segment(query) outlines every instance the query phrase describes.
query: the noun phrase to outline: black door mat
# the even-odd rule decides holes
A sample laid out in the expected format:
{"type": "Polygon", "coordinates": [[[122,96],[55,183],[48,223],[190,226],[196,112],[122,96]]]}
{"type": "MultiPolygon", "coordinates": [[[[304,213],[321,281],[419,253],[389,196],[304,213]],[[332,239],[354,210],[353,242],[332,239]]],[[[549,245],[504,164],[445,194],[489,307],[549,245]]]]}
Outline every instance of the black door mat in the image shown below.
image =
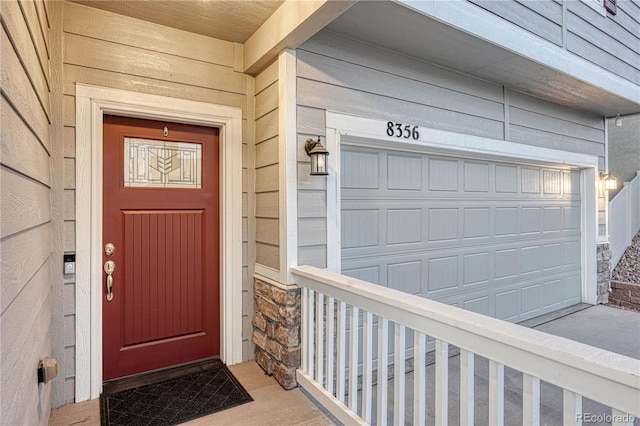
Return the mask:
{"type": "Polygon", "coordinates": [[[252,401],[251,397],[219,359],[214,359],[198,365],[197,368],[188,367],[185,374],[176,377],[176,370],[172,371],[171,378],[128,389],[114,391],[120,386],[105,386],[105,392],[100,396],[101,418],[102,426],[138,425],[163,426],[175,425],[252,401]],[[113,391],[108,391],[110,387],[113,391]]]}

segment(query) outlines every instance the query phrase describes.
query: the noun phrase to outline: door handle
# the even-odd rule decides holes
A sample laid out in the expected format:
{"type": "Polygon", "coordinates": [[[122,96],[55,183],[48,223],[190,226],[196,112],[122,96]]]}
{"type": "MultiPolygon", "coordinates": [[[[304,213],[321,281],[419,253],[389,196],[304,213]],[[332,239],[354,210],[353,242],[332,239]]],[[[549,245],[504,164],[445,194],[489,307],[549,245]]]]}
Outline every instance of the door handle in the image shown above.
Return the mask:
{"type": "Polygon", "coordinates": [[[112,275],[115,269],[115,262],[108,260],[104,265],[104,270],[107,275],[106,285],[107,293],[106,299],[110,303],[113,299],[113,294],[112,290],[113,282],[113,277],[112,275]]]}

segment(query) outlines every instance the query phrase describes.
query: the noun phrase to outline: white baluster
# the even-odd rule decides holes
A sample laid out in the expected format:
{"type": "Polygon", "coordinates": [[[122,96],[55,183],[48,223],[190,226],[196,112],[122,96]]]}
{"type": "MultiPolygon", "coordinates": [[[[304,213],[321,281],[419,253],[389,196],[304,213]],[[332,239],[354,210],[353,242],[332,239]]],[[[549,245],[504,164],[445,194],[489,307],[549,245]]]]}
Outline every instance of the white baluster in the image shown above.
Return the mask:
{"type": "Polygon", "coordinates": [[[474,416],[474,353],[461,349],[460,352],[460,425],[471,425],[475,423],[474,416]]]}
{"type": "Polygon", "coordinates": [[[404,425],[405,394],[405,344],[406,336],[405,327],[396,323],[395,326],[395,339],[394,362],[394,425],[404,425]]]}
{"type": "Polygon", "coordinates": [[[371,423],[372,415],[372,381],[373,359],[373,315],[369,312],[364,312],[363,317],[363,372],[362,395],[362,418],[369,424],[371,423]]]}
{"type": "Polygon", "coordinates": [[[308,313],[308,334],[307,332],[308,340],[308,356],[307,361],[308,369],[308,373],[311,378],[316,379],[315,372],[314,362],[315,358],[315,340],[314,331],[316,326],[315,321],[315,292],[309,289],[306,310],[308,313]]]}
{"type": "Polygon", "coordinates": [[[531,376],[523,372],[523,424],[526,425],[538,426],[540,423],[540,382],[539,378],[531,376]]]}
{"type": "Polygon", "coordinates": [[[356,306],[351,306],[350,319],[350,340],[349,349],[350,353],[349,360],[349,385],[348,406],[353,412],[357,413],[357,394],[358,374],[359,352],[359,310],[356,306]]]}
{"type": "Polygon", "coordinates": [[[489,425],[502,426],[504,423],[504,365],[491,360],[490,359],[489,372],[489,425]]]}
{"type": "Polygon", "coordinates": [[[301,339],[302,343],[301,354],[301,359],[302,363],[301,368],[305,373],[309,374],[308,365],[308,353],[309,341],[308,339],[309,325],[308,303],[307,304],[308,294],[309,290],[304,287],[301,290],[301,304],[302,308],[301,323],[301,339]]]}
{"type": "Polygon", "coordinates": [[[448,421],[448,343],[440,340],[436,340],[436,346],[435,383],[435,421],[436,425],[446,425],[448,421]]]}
{"type": "Polygon", "coordinates": [[[315,363],[316,367],[316,381],[322,386],[324,382],[324,295],[318,292],[316,300],[316,310],[315,308],[316,316],[316,349],[315,353],[316,357],[315,363]]]}
{"type": "Polygon", "coordinates": [[[338,302],[337,323],[337,365],[336,371],[337,375],[336,382],[336,397],[340,402],[345,403],[346,385],[346,336],[346,304],[341,301],[338,302]]]}
{"type": "Polygon", "coordinates": [[[413,425],[425,425],[425,420],[426,376],[425,356],[426,350],[426,336],[418,331],[414,331],[414,388],[413,411],[413,425]]]}
{"type": "Polygon", "coordinates": [[[325,387],[330,394],[333,394],[334,390],[334,360],[335,338],[335,299],[331,297],[328,297],[326,308],[326,336],[325,336],[327,344],[325,362],[326,360],[326,367],[327,383],[325,387]]]}
{"type": "Polygon", "coordinates": [[[388,341],[389,337],[388,330],[388,321],[386,318],[378,317],[378,360],[377,383],[377,425],[382,426],[387,425],[388,382],[388,341]]]}
{"type": "Polygon", "coordinates": [[[563,425],[571,425],[582,426],[582,418],[583,414],[582,409],[582,396],[568,390],[564,389],[563,392],[563,425]]]}

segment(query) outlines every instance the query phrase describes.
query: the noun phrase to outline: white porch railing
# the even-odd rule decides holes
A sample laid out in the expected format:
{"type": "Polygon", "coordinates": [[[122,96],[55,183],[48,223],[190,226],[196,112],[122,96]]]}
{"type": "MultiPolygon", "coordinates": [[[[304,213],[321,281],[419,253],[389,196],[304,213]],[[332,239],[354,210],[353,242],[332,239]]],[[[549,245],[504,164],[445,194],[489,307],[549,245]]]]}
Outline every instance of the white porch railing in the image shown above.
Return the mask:
{"type": "Polygon", "coordinates": [[[488,418],[481,422],[491,425],[503,425],[505,413],[505,365],[522,373],[522,425],[539,424],[541,416],[541,389],[549,389],[547,382],[562,389],[562,420],[564,424],[582,424],[582,400],[587,398],[611,408],[612,424],[633,424],[633,416],[640,417],[640,364],[638,360],[440,303],[309,266],[291,268],[302,291],[302,316],[303,361],[297,375],[298,383],[345,424],[387,424],[388,409],[393,412],[393,425],[407,424],[424,425],[428,418],[424,402],[434,394],[434,417],[428,420],[438,425],[448,424],[449,397],[459,398],[459,424],[475,424],[474,410],[479,409],[474,402],[475,356],[488,359],[488,418]],[[460,348],[459,379],[461,389],[449,389],[449,345],[460,348]],[[434,377],[426,380],[425,356],[429,354],[427,344],[429,338],[435,339],[435,358],[434,377]],[[404,362],[394,362],[392,354],[400,354],[403,361],[408,349],[407,343],[413,348],[413,376],[406,375],[404,362]],[[393,387],[389,389],[388,365],[393,362],[393,387]],[[413,342],[405,342],[407,330],[413,330],[413,342]],[[426,390],[434,381],[436,385],[428,396],[426,390]],[[393,327],[391,346],[388,327],[391,323],[393,327]],[[413,380],[413,386],[406,386],[405,377],[413,380]],[[413,418],[404,418],[410,410],[413,418]]]}
{"type": "Polygon", "coordinates": [[[616,195],[609,203],[609,227],[611,250],[612,254],[611,265],[613,269],[621,258],[634,237],[640,230],[640,171],[638,171],[636,177],[630,182],[626,183],[623,189],[619,191],[616,195]]]}

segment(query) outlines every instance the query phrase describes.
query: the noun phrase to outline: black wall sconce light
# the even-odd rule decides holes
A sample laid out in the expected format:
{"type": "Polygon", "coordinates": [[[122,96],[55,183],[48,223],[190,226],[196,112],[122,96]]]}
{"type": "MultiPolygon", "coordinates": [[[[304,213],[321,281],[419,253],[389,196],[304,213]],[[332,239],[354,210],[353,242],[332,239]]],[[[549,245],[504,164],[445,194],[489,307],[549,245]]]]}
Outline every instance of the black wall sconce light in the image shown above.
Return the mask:
{"type": "Polygon", "coordinates": [[[317,141],[310,139],[307,140],[305,146],[305,150],[311,159],[311,170],[310,175],[328,175],[328,171],[327,158],[329,153],[322,144],[319,136],[317,141]]]}

